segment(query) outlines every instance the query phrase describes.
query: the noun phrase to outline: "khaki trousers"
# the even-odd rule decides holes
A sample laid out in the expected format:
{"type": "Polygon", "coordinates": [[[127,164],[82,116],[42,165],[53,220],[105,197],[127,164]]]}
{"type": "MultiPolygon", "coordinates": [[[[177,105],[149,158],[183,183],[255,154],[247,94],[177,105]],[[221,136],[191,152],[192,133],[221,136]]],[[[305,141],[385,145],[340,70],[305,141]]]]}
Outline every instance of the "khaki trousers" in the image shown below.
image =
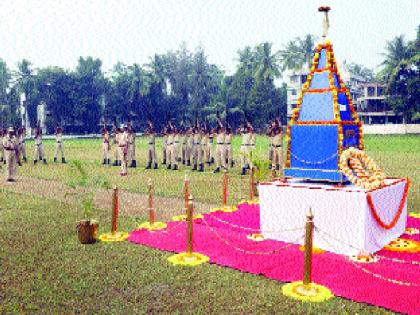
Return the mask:
{"type": "Polygon", "coordinates": [[[185,159],[186,161],[190,161],[191,159],[192,152],[192,148],[191,146],[187,145],[185,149],[185,159]]]}
{"type": "Polygon", "coordinates": [[[131,161],[136,160],[135,145],[134,143],[128,145],[128,161],[131,161]]]}
{"type": "Polygon", "coordinates": [[[127,160],[125,151],[125,147],[118,147],[118,151],[117,149],[119,159],[121,162],[121,170],[120,174],[122,175],[126,175],[127,173],[127,160]]]}
{"type": "Polygon", "coordinates": [[[8,180],[12,179],[14,180],[15,179],[16,165],[16,154],[14,150],[5,150],[6,169],[6,179],[8,180]]]}
{"type": "Polygon", "coordinates": [[[149,144],[148,147],[148,162],[152,164],[158,163],[157,162],[156,155],[155,144],[149,144]]]}
{"type": "Polygon", "coordinates": [[[216,167],[219,168],[221,167],[226,168],[226,154],[225,145],[223,144],[217,144],[216,147],[216,167]]]}
{"type": "Polygon", "coordinates": [[[166,156],[167,162],[168,164],[172,164],[174,162],[172,162],[174,158],[173,155],[174,151],[173,153],[173,144],[168,144],[166,147],[166,156]]]}
{"type": "Polygon", "coordinates": [[[59,150],[60,151],[62,159],[63,157],[64,159],[64,155],[63,144],[61,143],[56,142],[55,149],[54,158],[57,158],[58,154],[59,150]]]}
{"type": "Polygon", "coordinates": [[[273,146],[273,154],[272,165],[274,168],[277,164],[278,165],[281,167],[282,167],[283,161],[283,155],[282,146],[276,147],[273,146]]]}
{"type": "Polygon", "coordinates": [[[109,143],[103,143],[103,159],[108,160],[109,158],[109,143]]]}
{"type": "Polygon", "coordinates": [[[180,147],[179,143],[174,143],[173,146],[173,160],[175,161],[171,163],[174,164],[174,165],[178,163],[179,157],[179,147],[180,147]]]}
{"type": "Polygon", "coordinates": [[[241,150],[240,148],[241,156],[241,167],[244,168],[248,166],[249,166],[249,146],[245,145],[241,145],[241,150]]]}
{"type": "Polygon", "coordinates": [[[42,144],[35,144],[34,153],[34,160],[42,160],[44,158],[44,154],[42,144]]]}

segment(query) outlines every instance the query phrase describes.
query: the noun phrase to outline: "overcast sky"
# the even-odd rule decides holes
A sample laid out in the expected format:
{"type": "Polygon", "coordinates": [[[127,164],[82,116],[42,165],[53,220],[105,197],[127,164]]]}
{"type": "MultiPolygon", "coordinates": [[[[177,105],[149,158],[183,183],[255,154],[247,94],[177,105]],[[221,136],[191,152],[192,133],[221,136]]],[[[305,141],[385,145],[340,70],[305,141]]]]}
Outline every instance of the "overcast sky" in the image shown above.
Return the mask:
{"type": "Polygon", "coordinates": [[[80,55],[98,57],[103,61],[103,71],[109,70],[118,60],[128,64],[136,63],[143,64],[154,54],[177,49],[184,40],[190,50],[200,45],[205,49],[209,62],[217,64],[229,72],[234,71],[237,63],[237,50],[249,45],[253,46],[264,41],[273,42],[275,51],[289,40],[310,33],[321,36],[322,15],[316,11],[319,5],[331,5],[329,39],[334,44],[335,55],[339,63],[345,60],[362,64],[376,70],[382,59],[381,54],[387,41],[403,33],[407,39],[414,39],[420,20],[420,0],[342,0],[338,1],[246,0],[203,1],[199,0],[148,0],[119,0],[74,0],[12,1],[0,0],[0,58],[6,61],[10,68],[15,68],[18,61],[24,58],[29,59],[36,68],[54,65],[73,70],[80,55]]]}

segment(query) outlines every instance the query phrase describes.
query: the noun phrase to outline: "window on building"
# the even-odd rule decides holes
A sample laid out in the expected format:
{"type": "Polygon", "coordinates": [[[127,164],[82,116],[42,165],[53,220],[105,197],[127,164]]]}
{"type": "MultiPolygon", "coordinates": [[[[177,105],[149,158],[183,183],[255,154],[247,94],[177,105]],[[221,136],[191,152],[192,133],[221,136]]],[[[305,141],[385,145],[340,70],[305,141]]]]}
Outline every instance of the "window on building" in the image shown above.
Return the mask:
{"type": "Polygon", "coordinates": [[[384,95],[384,88],[382,87],[378,87],[377,94],[377,96],[381,96],[384,95]]]}
{"type": "Polygon", "coordinates": [[[374,96],[374,89],[375,91],[374,87],[368,87],[367,92],[368,96],[374,96]]]}
{"type": "Polygon", "coordinates": [[[307,79],[307,75],[302,75],[301,78],[301,84],[304,84],[305,83],[307,79]]]}
{"type": "Polygon", "coordinates": [[[296,75],[292,75],[290,78],[290,82],[292,83],[296,83],[297,81],[297,76],[296,75]]]}
{"type": "Polygon", "coordinates": [[[291,95],[296,96],[297,94],[297,90],[296,89],[292,89],[291,91],[291,95]]]}

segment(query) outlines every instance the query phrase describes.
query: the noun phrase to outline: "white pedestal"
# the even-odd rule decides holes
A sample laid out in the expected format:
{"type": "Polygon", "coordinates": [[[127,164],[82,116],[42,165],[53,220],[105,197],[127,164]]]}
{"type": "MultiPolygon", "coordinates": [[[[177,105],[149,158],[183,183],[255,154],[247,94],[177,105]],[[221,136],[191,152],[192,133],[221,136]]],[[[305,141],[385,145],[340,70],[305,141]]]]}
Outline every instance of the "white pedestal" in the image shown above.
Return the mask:
{"type": "MultiPolygon", "coordinates": [[[[405,232],[407,212],[405,199],[402,212],[395,226],[388,230],[380,226],[373,216],[367,201],[367,191],[353,186],[338,187],[331,184],[310,183],[291,180],[287,183],[272,182],[259,184],[260,212],[261,230],[266,238],[282,241],[303,244],[304,228],[309,207],[311,207],[316,228],[314,232],[314,246],[339,254],[352,255],[374,253],[405,232]],[[296,231],[286,231],[288,230],[301,227],[303,229],[296,231]]],[[[395,217],[402,199],[407,179],[385,179],[386,186],[380,189],[369,192],[372,197],[373,203],[380,218],[385,224],[389,224],[395,217]]]]}

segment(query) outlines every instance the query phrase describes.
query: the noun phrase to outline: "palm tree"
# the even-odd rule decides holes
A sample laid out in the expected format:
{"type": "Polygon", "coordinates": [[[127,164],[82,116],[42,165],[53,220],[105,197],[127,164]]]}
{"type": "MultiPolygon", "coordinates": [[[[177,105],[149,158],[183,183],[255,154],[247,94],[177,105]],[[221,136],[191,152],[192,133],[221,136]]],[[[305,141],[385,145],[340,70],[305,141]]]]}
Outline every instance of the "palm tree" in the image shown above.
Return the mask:
{"type": "Polygon", "coordinates": [[[292,41],[288,42],[284,48],[279,51],[280,58],[282,65],[282,69],[283,71],[287,69],[293,70],[297,70],[303,68],[301,67],[306,66],[309,68],[312,58],[314,52],[315,40],[315,35],[308,34],[302,39],[298,37],[292,41]]]}
{"type": "Polygon", "coordinates": [[[272,54],[271,50],[272,48],[272,44],[266,42],[256,47],[256,61],[257,63],[255,77],[257,81],[261,78],[265,81],[266,80],[272,80],[280,76],[278,61],[278,53],[272,54]]]}
{"type": "Polygon", "coordinates": [[[393,40],[389,41],[388,40],[385,48],[386,52],[382,54],[385,59],[381,64],[383,68],[381,73],[384,80],[387,81],[390,76],[395,69],[398,68],[400,63],[405,59],[409,57],[409,51],[408,46],[404,38],[404,35],[396,36],[393,40]]]}

